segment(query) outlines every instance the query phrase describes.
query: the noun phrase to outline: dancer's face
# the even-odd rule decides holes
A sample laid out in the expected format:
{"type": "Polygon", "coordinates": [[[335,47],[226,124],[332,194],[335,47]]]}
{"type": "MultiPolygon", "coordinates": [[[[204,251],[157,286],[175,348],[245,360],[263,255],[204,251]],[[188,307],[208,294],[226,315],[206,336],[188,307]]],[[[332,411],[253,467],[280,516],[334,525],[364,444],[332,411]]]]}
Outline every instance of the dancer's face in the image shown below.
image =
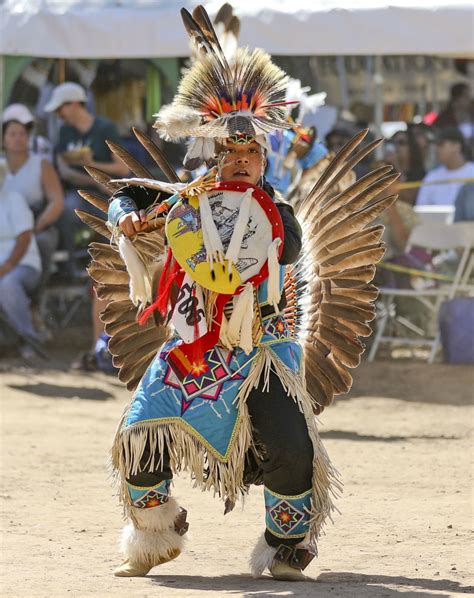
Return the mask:
{"type": "Polygon", "coordinates": [[[219,153],[219,170],[221,181],[243,181],[257,185],[264,171],[266,164],[266,160],[264,156],[262,147],[256,142],[242,144],[238,144],[227,142],[225,148],[219,153]]]}

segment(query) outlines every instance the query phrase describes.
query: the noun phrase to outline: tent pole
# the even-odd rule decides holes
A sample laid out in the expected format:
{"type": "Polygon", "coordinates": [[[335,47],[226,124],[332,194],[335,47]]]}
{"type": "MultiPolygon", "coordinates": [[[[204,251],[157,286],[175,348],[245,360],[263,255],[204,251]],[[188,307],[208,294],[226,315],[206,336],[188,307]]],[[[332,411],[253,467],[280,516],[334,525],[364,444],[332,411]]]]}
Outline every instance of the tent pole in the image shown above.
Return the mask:
{"type": "MultiPolygon", "coordinates": [[[[382,56],[379,55],[374,57],[374,75],[373,79],[374,85],[374,124],[376,133],[378,137],[382,137],[382,130],[384,106],[383,83],[384,83],[383,74],[383,69],[382,56]]],[[[376,149],[375,156],[377,160],[381,160],[383,157],[383,148],[380,144],[376,149]]]]}
{"type": "Polygon", "coordinates": [[[343,110],[349,110],[349,101],[347,79],[347,73],[345,63],[345,56],[340,55],[336,57],[336,67],[338,72],[340,89],[341,99],[341,103],[343,110]]]}
{"type": "MultiPolygon", "coordinates": [[[[3,114],[4,106],[4,91],[5,79],[5,56],[0,54],[0,114],[3,114]]],[[[0,154],[3,150],[3,134],[0,137],[0,154]]]]}
{"type": "Polygon", "coordinates": [[[65,74],[66,67],[66,63],[65,59],[59,59],[58,62],[58,84],[60,84],[64,83],[66,79],[65,74]]]}

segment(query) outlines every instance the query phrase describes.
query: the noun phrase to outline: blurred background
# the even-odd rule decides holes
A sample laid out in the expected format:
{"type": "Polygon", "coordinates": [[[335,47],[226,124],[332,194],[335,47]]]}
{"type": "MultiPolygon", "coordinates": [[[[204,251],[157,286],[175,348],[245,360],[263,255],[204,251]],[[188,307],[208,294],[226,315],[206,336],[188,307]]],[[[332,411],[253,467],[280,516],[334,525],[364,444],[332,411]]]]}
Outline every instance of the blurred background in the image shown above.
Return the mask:
{"type": "MultiPolygon", "coordinates": [[[[231,6],[220,1],[204,2],[228,56],[239,46],[262,47],[291,76],[287,100],[300,103],[287,113],[290,130],[270,136],[266,179],[295,206],[302,201],[337,151],[356,133],[368,128],[364,144],[383,136],[383,143],[356,166],[330,193],[338,193],[375,167],[390,163],[401,175],[387,192],[400,198],[382,217],[387,251],[375,275],[380,293],[363,363],[355,372],[353,389],[324,413],[322,436],[336,466],[343,471],[346,486],[339,523],[322,542],[318,596],[454,596],[469,593],[472,498],[472,404],[474,349],[474,7],[471,1],[409,0],[241,0],[231,6]]],[[[87,272],[89,242],[102,239],[76,217],[74,210],[88,207],[78,188],[105,200],[111,195],[105,179],[127,177],[130,168],[110,152],[106,139],[118,143],[160,180],[166,178],[133,134],[132,126],[147,134],[161,148],[184,181],[201,174],[181,167],[187,147],[163,142],[153,130],[154,115],[174,97],[182,72],[194,59],[178,11],[195,7],[191,0],[0,0],[0,112],[2,119],[0,160],[0,387],[2,431],[1,458],[5,473],[0,499],[5,579],[0,581],[3,596],[123,595],[124,587],[111,577],[119,519],[105,479],[105,457],[118,416],[131,397],[117,377],[99,315],[102,308],[87,272]],[[84,172],[84,166],[96,168],[96,179],[84,172]]],[[[192,516],[194,548],[154,579],[146,578],[127,585],[127,595],[147,596],[151,584],[166,586],[166,596],[183,596],[198,591],[214,596],[276,595],[268,580],[255,591],[252,579],[240,575],[261,522],[259,489],[248,498],[245,527],[240,512],[226,517],[227,533],[236,542],[230,559],[211,496],[199,494],[180,478],[177,482],[192,516]],[[217,522],[214,540],[209,532],[209,522],[217,522]],[[199,554],[206,558],[193,573],[199,554]]],[[[305,584],[297,596],[313,596],[315,591],[305,584]]],[[[294,595],[294,588],[278,586],[285,594],[294,595]]]]}
{"type": "MultiPolygon", "coordinates": [[[[441,227],[473,219],[474,165],[472,161],[474,140],[472,6],[469,2],[302,1],[254,2],[243,0],[234,8],[216,1],[205,4],[230,55],[238,44],[264,48],[292,79],[288,98],[300,101],[300,107],[287,114],[294,126],[288,136],[272,136],[267,179],[292,202],[296,204],[319,176],[332,155],[356,132],[368,127],[368,142],[382,135],[385,143],[358,165],[347,181],[347,186],[379,162],[392,164],[401,174],[396,190],[401,199],[384,217],[388,250],[376,280],[383,290],[369,359],[374,359],[379,350],[392,355],[419,352],[429,360],[440,359],[441,332],[445,341],[445,360],[459,360],[447,346],[454,333],[463,361],[472,361],[472,343],[442,323],[453,318],[472,321],[472,303],[461,301],[446,307],[446,301],[469,295],[468,281],[473,271],[469,229],[458,226],[449,242],[441,227]]],[[[98,368],[96,349],[105,343],[87,275],[87,246],[94,234],[73,213],[85,203],[75,191],[83,187],[106,197],[108,190],[83,173],[82,165],[100,165],[109,175],[124,176],[129,170],[112,156],[104,139],[118,142],[160,178],[164,178],[132,133],[133,126],[152,136],[184,179],[198,174],[181,170],[185,147],[161,141],[153,131],[153,115],[174,97],[182,71],[193,59],[179,15],[181,4],[192,10],[192,2],[132,0],[127,2],[100,0],[6,0],[1,3],[0,46],[0,97],[3,129],[0,162],[0,184],[3,192],[20,191],[32,211],[41,266],[31,257],[29,266],[41,271],[35,283],[23,284],[22,311],[32,311],[32,326],[19,325],[6,296],[16,296],[22,283],[0,280],[1,345],[5,354],[34,360],[51,341],[74,338],[74,329],[80,326],[80,349],[74,367],[98,368]],[[53,97],[54,88],[64,83],[77,84],[63,96],[53,97]]]]}

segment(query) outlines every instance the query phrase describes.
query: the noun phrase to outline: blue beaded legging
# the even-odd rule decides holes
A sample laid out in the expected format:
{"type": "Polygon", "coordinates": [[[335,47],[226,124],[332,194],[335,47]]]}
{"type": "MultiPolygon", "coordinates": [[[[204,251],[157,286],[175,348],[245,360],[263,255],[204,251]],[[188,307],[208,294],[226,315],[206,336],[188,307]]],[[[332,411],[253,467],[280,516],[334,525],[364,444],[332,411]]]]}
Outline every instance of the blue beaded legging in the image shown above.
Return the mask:
{"type": "MultiPolygon", "coordinates": [[[[292,498],[307,492],[312,488],[313,464],[313,446],[309,436],[306,422],[296,403],[286,392],[276,374],[272,372],[268,391],[262,392],[263,383],[251,392],[247,400],[247,404],[255,440],[262,453],[255,463],[258,468],[265,486],[272,493],[284,496],[289,504],[292,505],[292,498]]],[[[142,471],[126,480],[134,486],[151,488],[164,480],[170,480],[172,476],[167,450],[163,457],[163,466],[154,472],[142,471]]],[[[301,541],[301,537],[275,535],[267,527],[265,534],[268,545],[277,546],[281,544],[294,545],[301,541]]],[[[145,450],[142,460],[143,468],[149,459],[149,451],[145,450]]],[[[158,455],[153,461],[158,462],[158,455]]]]}

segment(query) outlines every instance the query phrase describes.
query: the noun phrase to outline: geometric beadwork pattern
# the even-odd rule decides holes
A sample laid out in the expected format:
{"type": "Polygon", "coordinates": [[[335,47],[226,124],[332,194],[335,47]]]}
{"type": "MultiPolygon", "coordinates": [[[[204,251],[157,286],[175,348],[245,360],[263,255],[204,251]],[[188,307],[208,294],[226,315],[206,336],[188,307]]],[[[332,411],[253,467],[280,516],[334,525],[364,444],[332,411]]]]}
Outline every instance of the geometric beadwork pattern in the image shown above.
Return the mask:
{"type": "Polygon", "coordinates": [[[272,519],[282,532],[287,533],[291,531],[304,517],[304,513],[292,507],[290,503],[285,500],[281,501],[269,511],[270,516],[272,519]]]}
{"type": "MultiPolygon", "coordinates": [[[[172,370],[167,359],[168,353],[179,344],[179,339],[175,337],[163,345],[141,380],[137,388],[124,423],[124,430],[139,430],[144,423],[151,430],[156,430],[163,425],[167,431],[170,426],[178,426],[221,462],[227,463],[238,437],[239,413],[240,406],[238,398],[242,385],[252,366],[252,361],[258,350],[256,346],[248,356],[241,348],[231,351],[219,346],[205,353],[206,367],[202,374],[191,379],[185,376],[179,379],[172,370]]],[[[301,346],[292,338],[276,339],[275,335],[269,334],[265,331],[260,341],[261,347],[267,347],[274,359],[283,364],[299,378],[302,358],[301,346]]],[[[264,329],[268,326],[276,332],[282,327],[269,318],[264,321],[264,329]]]]}
{"type": "MultiPolygon", "coordinates": [[[[206,353],[203,360],[203,373],[199,376],[194,376],[189,374],[179,381],[172,368],[168,365],[164,379],[164,383],[175,388],[180,388],[182,392],[181,415],[191,406],[194,399],[198,397],[204,399],[215,401],[219,398],[223,383],[231,377],[233,373],[230,369],[229,365],[232,358],[232,352],[228,350],[216,347],[206,353]]],[[[233,380],[242,379],[239,374],[233,376],[233,380]]]]}
{"type": "Polygon", "coordinates": [[[311,506],[312,489],[300,495],[292,496],[285,496],[274,493],[265,487],[266,525],[267,529],[274,535],[281,538],[298,538],[303,537],[308,533],[309,519],[309,513],[311,506]]]}
{"type": "Polygon", "coordinates": [[[159,506],[167,502],[169,497],[169,488],[171,481],[169,480],[165,480],[153,487],[139,487],[128,484],[128,489],[132,502],[132,506],[139,508],[151,508],[159,506]]]}
{"type": "Polygon", "coordinates": [[[286,323],[285,319],[281,317],[274,317],[265,322],[265,332],[275,337],[275,339],[279,340],[288,338],[290,336],[287,323],[286,323]]]}

